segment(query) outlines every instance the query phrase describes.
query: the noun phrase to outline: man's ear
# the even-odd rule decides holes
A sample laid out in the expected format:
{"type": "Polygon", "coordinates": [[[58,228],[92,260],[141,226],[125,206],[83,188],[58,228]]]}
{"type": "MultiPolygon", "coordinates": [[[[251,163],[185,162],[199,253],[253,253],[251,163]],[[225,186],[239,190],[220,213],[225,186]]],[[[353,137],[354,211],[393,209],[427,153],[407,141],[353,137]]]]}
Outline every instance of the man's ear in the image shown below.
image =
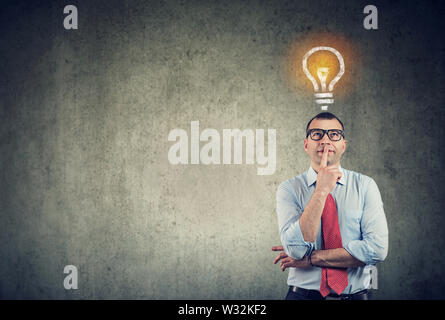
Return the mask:
{"type": "Polygon", "coordinates": [[[305,138],[303,142],[304,142],[304,148],[307,153],[307,138],[305,138]]]}

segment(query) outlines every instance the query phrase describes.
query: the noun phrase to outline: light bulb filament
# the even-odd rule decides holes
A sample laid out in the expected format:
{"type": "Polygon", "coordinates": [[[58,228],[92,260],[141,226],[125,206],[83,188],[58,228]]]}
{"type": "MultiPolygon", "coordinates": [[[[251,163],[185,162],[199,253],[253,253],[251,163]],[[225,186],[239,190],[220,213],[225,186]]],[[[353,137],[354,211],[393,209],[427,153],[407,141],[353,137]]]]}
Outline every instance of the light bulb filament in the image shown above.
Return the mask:
{"type": "Polygon", "coordinates": [[[329,68],[325,67],[319,67],[317,70],[317,75],[320,81],[322,93],[326,91],[326,82],[327,76],[329,72],[329,68]]]}

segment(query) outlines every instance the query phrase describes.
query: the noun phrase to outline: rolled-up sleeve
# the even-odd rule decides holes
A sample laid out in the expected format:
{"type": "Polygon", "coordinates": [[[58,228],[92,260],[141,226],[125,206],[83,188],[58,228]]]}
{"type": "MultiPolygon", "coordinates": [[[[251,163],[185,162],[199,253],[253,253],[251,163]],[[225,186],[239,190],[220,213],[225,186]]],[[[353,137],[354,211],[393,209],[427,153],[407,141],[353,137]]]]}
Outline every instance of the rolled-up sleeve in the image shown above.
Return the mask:
{"type": "Polygon", "coordinates": [[[353,240],[348,243],[345,248],[351,255],[368,265],[374,265],[382,261],[386,258],[388,251],[388,228],[380,192],[375,181],[370,177],[364,199],[364,205],[362,218],[360,223],[362,234],[362,240],[353,240]]]}
{"type": "Polygon", "coordinates": [[[300,260],[305,256],[310,254],[314,248],[314,243],[308,242],[304,240],[300,227],[299,220],[303,212],[303,210],[297,200],[295,192],[289,181],[284,181],[278,186],[276,197],[276,206],[281,242],[287,255],[295,259],[300,260]]]}

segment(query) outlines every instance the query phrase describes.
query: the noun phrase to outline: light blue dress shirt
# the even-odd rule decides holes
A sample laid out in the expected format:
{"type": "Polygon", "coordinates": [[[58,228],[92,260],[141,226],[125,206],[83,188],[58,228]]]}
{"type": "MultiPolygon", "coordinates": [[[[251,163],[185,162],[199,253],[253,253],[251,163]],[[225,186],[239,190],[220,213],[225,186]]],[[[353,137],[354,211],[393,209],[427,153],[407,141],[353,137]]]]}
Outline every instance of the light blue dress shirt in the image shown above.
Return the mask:
{"type": "MultiPolygon", "coordinates": [[[[360,261],[364,262],[366,266],[347,269],[348,279],[348,285],[342,294],[351,294],[368,288],[371,280],[370,271],[370,266],[384,260],[388,250],[388,229],[380,192],[374,180],[368,176],[339,167],[342,176],[331,193],[336,203],[343,248],[360,261]]],[[[304,240],[300,227],[299,220],[306,206],[314,193],[317,174],[311,166],[307,172],[281,183],[278,188],[276,198],[276,207],[281,241],[285,252],[289,256],[299,260],[311,254],[313,250],[321,250],[323,245],[321,221],[318,235],[315,242],[308,242],[304,240]]],[[[296,286],[304,289],[319,290],[321,281],[321,267],[312,267],[310,268],[289,268],[288,285],[296,286]]]]}

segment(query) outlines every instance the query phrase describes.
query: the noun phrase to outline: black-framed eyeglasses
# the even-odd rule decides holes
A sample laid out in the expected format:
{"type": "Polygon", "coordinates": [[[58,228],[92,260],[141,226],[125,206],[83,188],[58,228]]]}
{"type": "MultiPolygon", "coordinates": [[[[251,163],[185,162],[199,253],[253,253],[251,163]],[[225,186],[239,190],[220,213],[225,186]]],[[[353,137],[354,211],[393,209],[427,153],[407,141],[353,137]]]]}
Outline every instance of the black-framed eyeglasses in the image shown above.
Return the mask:
{"type": "Polygon", "coordinates": [[[321,140],[327,132],[328,138],[332,141],[338,141],[344,138],[344,131],[337,129],[332,129],[326,130],[315,128],[307,131],[306,138],[310,136],[312,140],[317,141],[321,140]]]}

